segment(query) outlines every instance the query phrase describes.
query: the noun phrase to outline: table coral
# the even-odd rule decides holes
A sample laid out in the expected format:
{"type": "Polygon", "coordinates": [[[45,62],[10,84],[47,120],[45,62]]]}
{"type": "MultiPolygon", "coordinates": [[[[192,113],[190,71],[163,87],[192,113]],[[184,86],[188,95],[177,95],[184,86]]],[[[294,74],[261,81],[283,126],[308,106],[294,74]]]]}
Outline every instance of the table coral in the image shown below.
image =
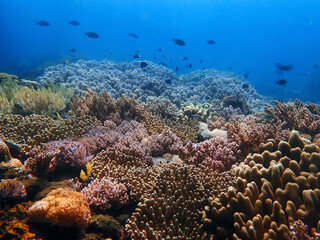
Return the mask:
{"type": "Polygon", "coordinates": [[[111,208],[115,209],[120,208],[128,203],[129,199],[129,195],[128,195],[126,186],[124,184],[116,182],[113,178],[107,178],[103,177],[105,178],[97,179],[93,180],[90,184],[81,191],[87,198],[88,203],[93,207],[98,209],[104,211],[111,208]]]}
{"type": "Polygon", "coordinates": [[[253,154],[248,155],[244,162],[237,166],[233,167],[233,171],[238,177],[235,189],[231,186],[226,194],[222,194],[220,198],[209,198],[209,205],[205,209],[203,217],[203,221],[207,231],[213,235],[215,239],[224,239],[228,238],[239,239],[291,239],[290,226],[296,221],[300,219],[311,228],[319,228],[320,220],[319,208],[320,194],[319,188],[320,176],[319,172],[320,148],[313,144],[305,144],[296,131],[293,131],[288,142],[281,141],[278,145],[274,140],[260,145],[260,153],[253,154]]]}
{"type": "Polygon", "coordinates": [[[75,227],[84,228],[88,225],[91,218],[90,208],[85,196],[83,194],[67,188],[60,188],[50,192],[47,196],[41,200],[36,202],[29,208],[28,215],[31,220],[37,222],[44,222],[65,227],[75,227]]]}

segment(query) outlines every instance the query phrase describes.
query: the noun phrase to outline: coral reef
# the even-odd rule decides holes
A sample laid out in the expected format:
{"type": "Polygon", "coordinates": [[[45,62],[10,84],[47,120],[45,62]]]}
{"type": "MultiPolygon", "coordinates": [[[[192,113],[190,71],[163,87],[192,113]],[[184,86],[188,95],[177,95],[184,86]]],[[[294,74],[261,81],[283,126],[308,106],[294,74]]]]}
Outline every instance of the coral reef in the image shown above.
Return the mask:
{"type": "Polygon", "coordinates": [[[113,178],[107,178],[103,177],[103,178],[94,180],[86,187],[81,191],[87,198],[88,203],[92,206],[102,211],[104,211],[111,208],[116,209],[121,207],[127,204],[129,200],[129,196],[128,195],[126,186],[124,184],[116,182],[113,178]]]}
{"type": "Polygon", "coordinates": [[[66,139],[66,138],[83,136],[86,131],[86,127],[87,127],[97,122],[96,118],[87,116],[75,117],[71,117],[67,119],[59,119],[55,120],[49,116],[35,115],[26,116],[7,114],[0,114],[0,138],[3,140],[14,143],[20,146],[22,152],[26,152],[30,151],[33,147],[50,141],[66,139]]]}
{"type": "Polygon", "coordinates": [[[225,191],[228,186],[233,184],[234,178],[227,172],[220,174],[216,172],[212,171],[208,168],[200,168],[190,165],[186,165],[180,162],[161,165],[158,168],[160,171],[156,179],[154,187],[143,196],[135,211],[127,222],[126,229],[131,239],[180,239],[207,239],[207,236],[200,221],[201,217],[201,210],[205,205],[207,197],[213,193],[218,196],[221,192],[225,191]]]}
{"type": "Polygon", "coordinates": [[[141,69],[139,61],[116,63],[107,60],[99,61],[88,61],[81,60],[65,66],[61,64],[47,68],[42,76],[38,77],[39,83],[45,86],[50,82],[62,84],[75,89],[77,93],[83,93],[89,89],[99,93],[103,89],[107,90],[110,95],[116,99],[123,95],[137,100],[141,103],[146,103],[149,97],[164,97],[179,107],[181,103],[186,103],[201,104],[209,100],[214,98],[222,100],[226,96],[234,95],[244,100],[252,111],[263,110],[265,99],[257,93],[251,86],[247,89],[242,89],[243,79],[235,74],[224,72],[220,72],[213,70],[206,70],[196,71],[180,77],[171,70],[163,66],[148,62],[148,67],[141,69]]]}
{"type": "Polygon", "coordinates": [[[134,100],[125,96],[121,96],[116,102],[105,90],[101,91],[99,95],[95,92],[89,89],[86,93],[84,97],[75,97],[71,103],[71,107],[75,114],[78,116],[88,115],[97,117],[101,122],[108,120],[112,121],[118,125],[124,120],[128,121],[133,120],[141,121],[144,117],[143,116],[144,112],[144,108],[138,104],[139,103],[134,100]]]}
{"type": "Polygon", "coordinates": [[[0,224],[0,239],[13,239],[28,240],[32,240],[36,239],[36,235],[35,234],[30,232],[29,226],[24,223],[15,221],[1,221],[0,224]]]}
{"type": "Polygon", "coordinates": [[[275,239],[291,239],[290,228],[294,222],[300,219],[313,229],[320,225],[319,210],[318,206],[320,197],[319,186],[319,172],[320,148],[313,144],[305,144],[297,132],[293,131],[290,136],[289,142],[282,141],[277,145],[273,139],[265,144],[260,144],[260,154],[253,154],[248,155],[245,161],[232,169],[234,173],[238,176],[237,182],[235,187],[229,187],[227,194],[222,194],[220,198],[209,198],[209,205],[205,209],[203,217],[203,221],[207,231],[215,236],[215,239],[224,239],[228,238],[241,239],[264,239],[268,238],[275,239]]]}
{"type": "Polygon", "coordinates": [[[27,193],[25,187],[22,183],[17,180],[13,180],[9,179],[7,180],[2,180],[0,183],[0,199],[3,200],[7,199],[10,200],[20,200],[24,199],[27,195],[27,193]]]}
{"type": "Polygon", "coordinates": [[[44,222],[65,227],[74,227],[85,228],[89,224],[91,217],[89,206],[84,195],[83,194],[67,188],[60,188],[50,192],[45,198],[41,200],[36,202],[29,208],[28,215],[31,220],[37,222],[44,222]]]}
{"type": "Polygon", "coordinates": [[[265,111],[266,113],[271,115],[275,117],[279,121],[285,122],[286,126],[292,130],[295,130],[312,135],[312,136],[320,132],[320,106],[315,104],[309,103],[305,104],[299,100],[295,100],[295,102],[290,101],[287,103],[283,103],[275,100],[274,106],[269,106],[271,105],[266,106],[265,111]]]}
{"type": "Polygon", "coordinates": [[[230,169],[231,165],[237,162],[238,158],[240,155],[240,150],[239,145],[235,142],[231,142],[220,137],[216,137],[205,141],[200,143],[195,144],[189,141],[183,149],[182,148],[181,154],[182,158],[189,164],[193,164],[198,166],[201,165],[209,167],[214,170],[221,171],[226,169],[230,169]]]}

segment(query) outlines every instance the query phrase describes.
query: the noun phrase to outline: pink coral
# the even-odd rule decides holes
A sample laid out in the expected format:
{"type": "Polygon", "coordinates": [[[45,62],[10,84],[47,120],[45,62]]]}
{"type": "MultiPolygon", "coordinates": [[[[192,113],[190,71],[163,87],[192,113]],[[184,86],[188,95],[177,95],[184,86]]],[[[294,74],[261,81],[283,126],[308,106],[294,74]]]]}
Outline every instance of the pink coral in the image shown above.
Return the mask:
{"type": "Polygon", "coordinates": [[[230,142],[220,137],[216,137],[218,138],[213,138],[197,144],[190,142],[186,144],[185,148],[182,148],[181,154],[187,163],[198,165],[208,166],[216,170],[223,171],[221,170],[229,169],[233,163],[235,163],[240,154],[240,150],[238,144],[234,142],[230,142]]]}
{"type": "Polygon", "coordinates": [[[2,180],[0,183],[0,199],[22,199],[26,197],[27,195],[27,193],[24,185],[20,182],[16,180],[9,179],[7,180],[2,180]]]}
{"type": "Polygon", "coordinates": [[[124,184],[118,183],[112,178],[104,178],[98,179],[93,180],[90,184],[81,191],[87,198],[90,205],[95,207],[103,211],[112,208],[119,208],[124,205],[128,203],[129,199],[126,186],[124,184]]]}

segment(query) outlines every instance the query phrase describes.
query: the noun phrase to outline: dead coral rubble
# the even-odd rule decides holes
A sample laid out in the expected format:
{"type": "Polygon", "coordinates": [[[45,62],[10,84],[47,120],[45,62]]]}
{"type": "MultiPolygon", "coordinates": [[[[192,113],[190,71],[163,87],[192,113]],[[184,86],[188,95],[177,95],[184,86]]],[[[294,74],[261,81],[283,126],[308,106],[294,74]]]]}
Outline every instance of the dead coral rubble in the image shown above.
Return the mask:
{"type": "Polygon", "coordinates": [[[311,228],[319,228],[320,224],[319,211],[320,193],[319,189],[320,177],[319,168],[320,170],[320,148],[313,144],[305,144],[296,131],[293,131],[288,142],[281,141],[277,146],[274,141],[270,141],[265,144],[260,144],[260,154],[248,155],[244,162],[237,166],[233,167],[233,171],[238,177],[237,182],[235,187],[229,187],[227,194],[222,194],[220,198],[210,198],[209,203],[203,214],[203,221],[207,232],[212,234],[217,239],[224,239],[228,238],[239,239],[291,239],[290,227],[295,223],[293,222],[300,219],[311,228]]]}

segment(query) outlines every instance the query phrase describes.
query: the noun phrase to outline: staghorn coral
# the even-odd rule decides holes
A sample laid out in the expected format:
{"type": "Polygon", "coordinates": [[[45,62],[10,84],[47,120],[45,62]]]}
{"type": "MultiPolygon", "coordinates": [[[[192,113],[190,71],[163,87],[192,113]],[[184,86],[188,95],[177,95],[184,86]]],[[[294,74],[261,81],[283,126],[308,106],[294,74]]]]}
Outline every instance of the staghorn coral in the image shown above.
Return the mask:
{"type": "Polygon", "coordinates": [[[27,87],[23,87],[13,91],[13,95],[10,100],[13,106],[13,112],[27,115],[30,114],[35,114],[52,115],[66,108],[66,102],[64,97],[58,92],[54,92],[49,88],[44,88],[44,87],[36,89],[27,87]]]}
{"type": "Polygon", "coordinates": [[[240,150],[239,145],[235,142],[231,142],[220,137],[216,137],[197,144],[193,144],[192,142],[188,142],[184,148],[181,148],[181,157],[189,164],[193,164],[198,166],[200,165],[207,166],[214,170],[221,171],[226,169],[230,169],[231,165],[237,162],[240,155],[240,150]]]}
{"type": "Polygon", "coordinates": [[[46,197],[41,200],[36,202],[29,208],[28,213],[29,219],[36,222],[44,222],[65,227],[74,227],[85,228],[89,223],[91,216],[89,205],[86,200],[86,198],[83,194],[67,188],[60,188],[50,192],[46,197]]]}
{"type": "Polygon", "coordinates": [[[102,211],[106,211],[108,209],[112,208],[116,209],[120,208],[128,203],[129,199],[126,186],[124,184],[116,182],[114,179],[104,177],[100,179],[94,179],[89,185],[82,189],[81,193],[85,195],[90,206],[97,208],[102,211]]]}
{"type": "Polygon", "coordinates": [[[123,96],[120,97],[117,101],[112,98],[105,90],[101,91],[99,95],[95,92],[89,89],[86,93],[84,97],[80,97],[76,96],[71,103],[71,107],[76,116],[80,116],[87,115],[94,116],[102,122],[109,120],[114,122],[118,125],[124,120],[134,120],[141,121],[143,118],[143,114],[144,108],[138,104],[138,102],[130,98],[123,96]]]}
{"type": "Polygon", "coordinates": [[[225,190],[228,186],[233,184],[234,178],[227,172],[220,174],[212,171],[208,168],[198,168],[194,166],[185,164],[181,162],[163,164],[157,167],[160,171],[156,179],[155,186],[146,193],[142,198],[131,218],[127,220],[126,229],[131,239],[190,239],[209,239],[203,229],[203,225],[199,224],[201,217],[201,210],[205,205],[207,196],[213,194],[218,195],[225,190]]]}
{"type": "Polygon", "coordinates": [[[285,126],[293,130],[301,131],[303,133],[309,134],[313,136],[314,135],[320,132],[320,118],[319,105],[314,104],[310,103],[305,104],[299,100],[295,100],[295,102],[290,101],[286,103],[278,102],[280,101],[275,101],[274,106],[266,105],[265,112],[275,117],[279,121],[285,122],[285,126]]]}
{"type": "Polygon", "coordinates": [[[96,119],[97,118],[87,116],[75,117],[71,117],[67,119],[61,119],[55,120],[49,116],[35,115],[26,116],[7,114],[0,114],[0,138],[9,142],[14,143],[20,146],[22,152],[26,153],[34,147],[47,142],[51,141],[64,139],[72,137],[78,137],[83,136],[86,131],[86,127],[87,127],[95,123],[99,124],[96,119]]]}
{"type": "Polygon", "coordinates": [[[0,199],[2,200],[6,199],[13,200],[20,200],[24,199],[27,195],[27,193],[24,185],[20,182],[16,180],[13,180],[9,179],[7,180],[2,180],[0,183],[0,199]]]}
{"type": "Polygon", "coordinates": [[[290,228],[294,222],[300,219],[313,229],[320,225],[319,208],[320,193],[319,188],[320,176],[319,172],[320,148],[313,144],[305,144],[297,132],[293,131],[288,142],[281,141],[277,146],[274,140],[268,142],[260,145],[260,154],[248,155],[244,162],[233,168],[233,172],[238,176],[236,187],[229,188],[227,194],[222,194],[220,198],[209,198],[209,205],[204,210],[203,221],[207,232],[213,234],[214,239],[224,239],[228,238],[239,239],[291,239],[290,228]]]}

